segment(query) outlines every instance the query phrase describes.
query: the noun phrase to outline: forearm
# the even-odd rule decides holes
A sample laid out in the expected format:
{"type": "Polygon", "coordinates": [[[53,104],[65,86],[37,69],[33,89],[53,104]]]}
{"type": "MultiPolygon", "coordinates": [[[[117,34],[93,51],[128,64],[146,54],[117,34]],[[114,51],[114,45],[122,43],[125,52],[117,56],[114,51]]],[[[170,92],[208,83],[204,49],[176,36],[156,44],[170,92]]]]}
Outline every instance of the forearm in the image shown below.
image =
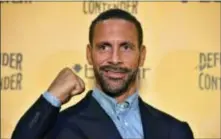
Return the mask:
{"type": "Polygon", "coordinates": [[[12,139],[36,139],[43,138],[43,137],[52,127],[55,122],[57,117],[59,113],[59,107],[55,107],[50,104],[42,95],[21,118],[16,126],[16,127],[13,133],[12,134],[12,139]]]}

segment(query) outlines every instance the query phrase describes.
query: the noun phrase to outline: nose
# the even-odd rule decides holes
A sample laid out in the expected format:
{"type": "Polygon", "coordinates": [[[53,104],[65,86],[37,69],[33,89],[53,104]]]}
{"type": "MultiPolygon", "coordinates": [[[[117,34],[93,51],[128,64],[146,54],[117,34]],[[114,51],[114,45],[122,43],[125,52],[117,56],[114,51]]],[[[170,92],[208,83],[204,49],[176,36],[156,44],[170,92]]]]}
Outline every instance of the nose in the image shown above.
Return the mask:
{"type": "Polygon", "coordinates": [[[113,48],[109,62],[111,64],[117,65],[122,63],[121,54],[120,49],[119,51],[118,47],[113,47],[113,48]]]}

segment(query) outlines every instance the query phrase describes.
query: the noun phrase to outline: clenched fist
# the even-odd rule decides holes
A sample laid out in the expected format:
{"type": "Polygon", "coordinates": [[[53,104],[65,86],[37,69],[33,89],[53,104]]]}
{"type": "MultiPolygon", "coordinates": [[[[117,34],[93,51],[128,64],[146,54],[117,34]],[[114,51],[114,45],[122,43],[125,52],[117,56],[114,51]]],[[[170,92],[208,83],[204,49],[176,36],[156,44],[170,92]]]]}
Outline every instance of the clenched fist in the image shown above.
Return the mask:
{"type": "Polygon", "coordinates": [[[71,98],[71,97],[81,93],[85,90],[85,85],[82,79],[75,74],[74,73],[70,68],[64,68],[64,69],[60,71],[60,72],[50,86],[47,91],[57,98],[58,99],[59,99],[62,104],[67,103],[71,98]]]}

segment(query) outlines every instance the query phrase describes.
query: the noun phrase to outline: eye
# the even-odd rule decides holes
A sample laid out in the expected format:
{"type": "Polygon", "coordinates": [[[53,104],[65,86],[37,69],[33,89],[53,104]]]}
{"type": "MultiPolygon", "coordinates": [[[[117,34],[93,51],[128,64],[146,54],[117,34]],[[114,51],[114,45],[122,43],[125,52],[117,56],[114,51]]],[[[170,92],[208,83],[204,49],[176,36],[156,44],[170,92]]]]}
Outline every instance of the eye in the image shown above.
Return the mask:
{"type": "Polygon", "coordinates": [[[130,50],[131,48],[132,47],[128,44],[126,44],[122,46],[122,49],[125,50],[130,50]]]}
{"type": "Polygon", "coordinates": [[[101,45],[99,48],[103,50],[107,49],[106,48],[106,46],[105,45],[101,45]]]}
{"type": "Polygon", "coordinates": [[[109,49],[111,47],[107,45],[100,45],[99,48],[99,50],[105,51],[109,49]]]}

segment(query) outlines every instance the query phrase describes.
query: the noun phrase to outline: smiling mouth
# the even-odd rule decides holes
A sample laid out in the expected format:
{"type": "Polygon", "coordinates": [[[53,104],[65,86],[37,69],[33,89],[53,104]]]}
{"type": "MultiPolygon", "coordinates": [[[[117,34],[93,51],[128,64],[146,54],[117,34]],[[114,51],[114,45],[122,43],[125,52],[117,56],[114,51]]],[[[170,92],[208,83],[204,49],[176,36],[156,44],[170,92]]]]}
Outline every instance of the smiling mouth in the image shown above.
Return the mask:
{"type": "Polygon", "coordinates": [[[117,71],[111,70],[104,70],[104,75],[107,77],[115,79],[121,79],[125,77],[126,76],[126,72],[117,71]]]}

